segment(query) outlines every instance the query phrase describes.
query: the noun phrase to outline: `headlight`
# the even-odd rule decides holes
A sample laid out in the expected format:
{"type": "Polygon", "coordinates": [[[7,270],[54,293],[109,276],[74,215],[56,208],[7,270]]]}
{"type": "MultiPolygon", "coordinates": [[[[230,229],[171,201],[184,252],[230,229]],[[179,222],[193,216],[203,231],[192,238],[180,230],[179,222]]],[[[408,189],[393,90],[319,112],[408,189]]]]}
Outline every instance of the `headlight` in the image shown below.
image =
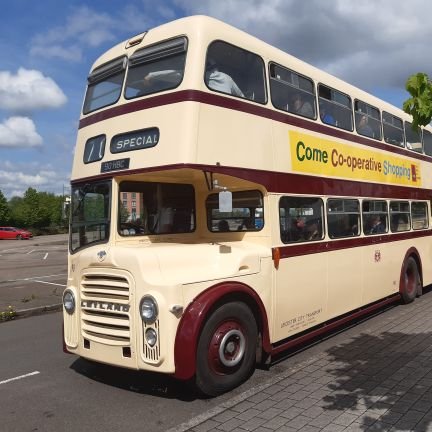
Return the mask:
{"type": "Polygon", "coordinates": [[[66,290],[63,295],[63,305],[67,313],[72,314],[75,310],[75,298],[73,292],[70,290],[66,290]]]}
{"type": "Polygon", "coordinates": [[[152,328],[147,328],[146,332],[145,333],[145,338],[147,343],[151,348],[154,347],[157,341],[157,336],[156,331],[152,328]]]}
{"type": "Polygon", "coordinates": [[[158,309],[157,304],[154,298],[150,296],[146,296],[141,299],[140,306],[140,314],[143,321],[147,324],[153,323],[157,319],[158,315],[158,309]]]}

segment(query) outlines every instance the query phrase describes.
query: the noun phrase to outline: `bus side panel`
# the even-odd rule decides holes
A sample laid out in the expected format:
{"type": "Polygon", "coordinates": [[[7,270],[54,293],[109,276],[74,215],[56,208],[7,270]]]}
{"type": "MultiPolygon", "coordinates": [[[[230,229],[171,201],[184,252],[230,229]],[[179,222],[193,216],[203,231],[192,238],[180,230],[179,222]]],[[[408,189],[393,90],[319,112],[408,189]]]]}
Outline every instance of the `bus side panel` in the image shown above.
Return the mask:
{"type": "Polygon", "coordinates": [[[327,253],[328,282],[328,319],[330,319],[355,309],[362,305],[362,281],[363,277],[362,270],[362,248],[354,247],[355,248],[343,249],[327,253]]]}
{"type": "Polygon", "coordinates": [[[278,268],[275,272],[275,284],[274,307],[275,313],[273,335],[273,343],[293,335],[316,325],[328,319],[327,314],[327,254],[311,254],[281,260],[278,268]]]}

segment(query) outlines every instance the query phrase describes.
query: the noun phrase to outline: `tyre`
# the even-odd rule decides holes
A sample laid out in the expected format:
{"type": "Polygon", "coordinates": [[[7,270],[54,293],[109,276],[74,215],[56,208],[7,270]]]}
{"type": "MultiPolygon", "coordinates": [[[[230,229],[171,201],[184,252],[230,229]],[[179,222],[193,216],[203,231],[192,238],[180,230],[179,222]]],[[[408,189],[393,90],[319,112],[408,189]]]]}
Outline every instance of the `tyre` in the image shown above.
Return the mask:
{"type": "Polygon", "coordinates": [[[21,236],[20,234],[16,236],[17,241],[18,240],[22,240],[22,234],[21,236]]]}
{"type": "Polygon", "coordinates": [[[224,304],[217,308],[205,323],[199,338],[197,349],[197,360],[195,384],[200,393],[207,396],[215,396],[228,391],[236,387],[248,378],[254,370],[256,356],[257,328],[256,322],[251,310],[247,305],[241,302],[233,302],[224,304]]]}
{"type": "Polygon", "coordinates": [[[403,303],[406,304],[411,303],[416,297],[419,292],[421,292],[422,286],[421,278],[418,269],[417,262],[413,257],[409,257],[405,262],[402,270],[400,292],[403,303]]]}

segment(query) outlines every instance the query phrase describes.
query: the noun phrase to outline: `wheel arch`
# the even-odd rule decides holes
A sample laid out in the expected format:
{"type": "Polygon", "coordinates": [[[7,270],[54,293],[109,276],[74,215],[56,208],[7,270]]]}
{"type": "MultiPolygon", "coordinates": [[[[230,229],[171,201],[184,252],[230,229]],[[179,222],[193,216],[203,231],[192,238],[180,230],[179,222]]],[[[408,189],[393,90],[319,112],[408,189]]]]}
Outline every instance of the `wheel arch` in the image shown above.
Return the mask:
{"type": "Polygon", "coordinates": [[[196,352],[198,339],[204,324],[214,310],[222,304],[232,301],[241,301],[247,304],[251,309],[257,320],[258,333],[261,337],[261,342],[262,348],[265,353],[270,353],[271,349],[267,314],[261,299],[253,289],[244,283],[236,282],[224,282],[214,285],[198,295],[188,306],[183,314],[177,329],[174,350],[175,370],[174,377],[186,380],[194,376],[196,368],[196,352]]]}

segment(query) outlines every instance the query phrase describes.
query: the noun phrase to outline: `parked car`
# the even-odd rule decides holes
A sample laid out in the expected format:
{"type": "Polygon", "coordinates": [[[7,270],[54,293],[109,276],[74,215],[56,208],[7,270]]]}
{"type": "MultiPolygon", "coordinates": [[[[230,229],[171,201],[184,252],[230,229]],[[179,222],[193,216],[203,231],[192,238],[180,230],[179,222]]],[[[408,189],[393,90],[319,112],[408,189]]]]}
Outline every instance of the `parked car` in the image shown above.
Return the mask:
{"type": "Polygon", "coordinates": [[[17,228],[13,227],[0,227],[0,239],[15,239],[19,240],[24,239],[29,239],[33,237],[33,235],[31,232],[24,229],[17,228]]]}

